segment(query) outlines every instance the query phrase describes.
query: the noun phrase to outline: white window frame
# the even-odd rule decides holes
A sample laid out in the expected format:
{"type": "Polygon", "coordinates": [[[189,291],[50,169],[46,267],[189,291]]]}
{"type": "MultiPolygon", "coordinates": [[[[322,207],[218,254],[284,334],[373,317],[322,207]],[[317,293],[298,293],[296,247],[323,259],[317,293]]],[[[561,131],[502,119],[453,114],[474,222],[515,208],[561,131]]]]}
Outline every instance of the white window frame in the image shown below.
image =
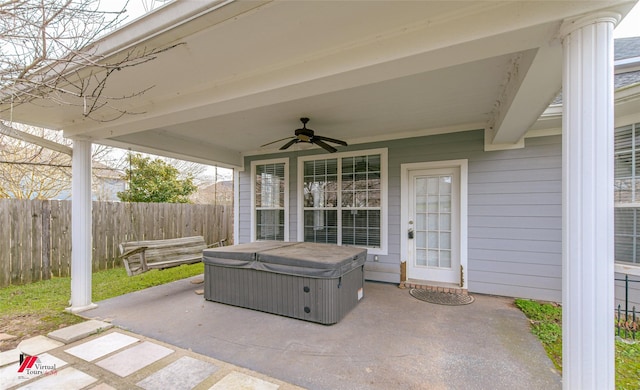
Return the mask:
{"type": "Polygon", "coordinates": [[[299,240],[304,240],[304,189],[302,188],[304,181],[304,162],[316,160],[337,159],[338,169],[338,183],[337,216],[338,220],[337,239],[338,245],[341,245],[342,232],[342,218],[341,213],[342,207],[341,203],[342,199],[341,182],[342,178],[342,158],[369,155],[380,155],[380,161],[381,165],[380,170],[381,179],[380,208],[380,248],[374,248],[366,247],[368,254],[377,255],[388,255],[388,148],[378,148],[347,152],[339,152],[328,154],[317,154],[298,157],[297,162],[297,197],[298,201],[297,214],[297,236],[299,240]]]}
{"type": "Polygon", "coordinates": [[[276,158],[278,159],[258,160],[251,161],[251,242],[257,241],[256,220],[256,213],[257,209],[256,204],[255,190],[256,178],[256,167],[259,165],[263,165],[284,163],[284,240],[285,242],[289,241],[289,193],[289,158],[276,158]]]}
{"type": "MultiPolygon", "coordinates": [[[[614,252],[614,256],[615,272],[628,274],[631,275],[640,276],[640,263],[635,263],[620,261],[615,260],[615,249],[614,252]]],[[[614,204],[613,213],[616,209],[627,208],[633,209],[640,208],[640,203],[635,202],[624,203],[618,202],[614,204]]],[[[614,238],[615,236],[615,222],[614,224],[614,238]]],[[[636,228],[640,231],[640,225],[636,228]]]]}
{"type": "MultiPolygon", "coordinates": [[[[629,275],[640,276],[640,264],[621,261],[615,261],[615,251],[614,254],[614,271],[618,273],[629,274],[629,275]]],[[[633,202],[614,202],[614,208],[613,212],[615,213],[615,209],[622,208],[640,208],[640,202],[637,200],[633,202]]],[[[616,124],[615,129],[616,130],[624,127],[631,126],[631,131],[634,132],[640,127],[640,122],[634,121],[630,123],[620,124],[616,124]]],[[[634,172],[638,180],[640,180],[640,172],[634,172]]],[[[631,145],[633,149],[640,149],[640,148],[635,148],[635,145],[631,145]]],[[[614,146],[614,156],[617,154],[614,146]]],[[[614,225],[614,236],[615,234],[615,223],[614,225]]],[[[610,190],[615,191],[614,187],[610,190]]],[[[640,196],[636,195],[639,199],[640,196]]],[[[614,199],[615,197],[615,192],[614,193],[614,199]]]]}

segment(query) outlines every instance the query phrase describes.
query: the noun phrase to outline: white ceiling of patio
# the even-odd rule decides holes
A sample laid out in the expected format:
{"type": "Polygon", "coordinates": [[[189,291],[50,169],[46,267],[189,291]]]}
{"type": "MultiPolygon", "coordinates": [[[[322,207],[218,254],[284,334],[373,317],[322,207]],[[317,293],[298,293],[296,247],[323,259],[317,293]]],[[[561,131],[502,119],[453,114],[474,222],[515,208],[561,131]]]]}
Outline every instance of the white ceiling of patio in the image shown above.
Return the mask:
{"type": "Polygon", "coordinates": [[[97,51],[116,56],[133,47],[157,48],[184,42],[145,64],[122,70],[109,79],[106,94],[119,97],[154,86],[143,94],[115,103],[132,114],[113,120],[117,112],[105,108],[97,112],[94,119],[83,118],[80,107],[43,101],[11,107],[0,106],[0,118],[7,120],[10,111],[14,120],[64,130],[66,136],[225,166],[242,166],[242,155],[278,150],[280,143],[261,149],[261,145],[290,135],[300,126],[299,117],[311,117],[309,125],[318,134],[355,143],[470,129],[495,128],[490,134],[494,143],[512,144],[519,141],[561,88],[562,49],[557,33],[563,20],[613,5],[603,1],[544,2],[354,1],[180,1],[160,8],[98,42],[97,51]]]}

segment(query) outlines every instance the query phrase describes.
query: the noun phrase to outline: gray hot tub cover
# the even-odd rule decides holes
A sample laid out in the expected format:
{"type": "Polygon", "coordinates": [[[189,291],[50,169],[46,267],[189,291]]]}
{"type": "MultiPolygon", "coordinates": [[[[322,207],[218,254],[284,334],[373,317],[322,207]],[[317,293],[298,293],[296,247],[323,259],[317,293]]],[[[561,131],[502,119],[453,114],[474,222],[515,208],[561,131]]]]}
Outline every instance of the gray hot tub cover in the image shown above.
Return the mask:
{"type": "Polygon", "coordinates": [[[208,249],[203,252],[203,260],[205,264],[237,268],[246,268],[291,275],[318,278],[337,278],[355,268],[363,265],[366,259],[366,249],[353,247],[327,244],[300,242],[261,241],[251,243],[241,244],[225,247],[208,249]]]}

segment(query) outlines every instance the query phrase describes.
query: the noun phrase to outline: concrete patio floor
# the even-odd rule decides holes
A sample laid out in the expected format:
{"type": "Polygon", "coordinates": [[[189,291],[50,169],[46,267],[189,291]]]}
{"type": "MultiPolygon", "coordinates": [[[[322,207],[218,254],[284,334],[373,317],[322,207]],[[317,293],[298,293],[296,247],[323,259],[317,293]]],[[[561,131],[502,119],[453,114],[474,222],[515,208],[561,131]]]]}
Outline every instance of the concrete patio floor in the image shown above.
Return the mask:
{"type": "Polygon", "coordinates": [[[366,282],[365,298],[338,324],[327,326],[207,301],[195,292],[202,285],[194,285],[187,279],[98,302],[98,308],[82,313],[86,317],[108,321],[126,330],[235,365],[247,368],[288,383],[311,389],[550,389],[561,387],[561,378],[535,337],[530,333],[528,319],[514,306],[511,298],[475,295],[475,303],[463,306],[446,306],[427,303],[413,298],[407,290],[399,289],[395,285],[366,282]]]}

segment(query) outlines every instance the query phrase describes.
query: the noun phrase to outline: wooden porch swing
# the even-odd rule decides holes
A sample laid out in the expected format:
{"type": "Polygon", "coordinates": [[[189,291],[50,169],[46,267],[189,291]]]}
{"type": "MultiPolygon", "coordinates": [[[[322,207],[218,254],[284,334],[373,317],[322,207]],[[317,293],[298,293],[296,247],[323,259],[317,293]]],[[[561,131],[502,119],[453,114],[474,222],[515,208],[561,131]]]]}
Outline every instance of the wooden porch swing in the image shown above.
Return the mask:
{"type": "MultiPolygon", "coordinates": [[[[225,246],[227,240],[223,239],[210,245],[206,244],[203,236],[192,236],[186,237],[166,239],[135,241],[124,242],[119,244],[120,257],[123,261],[128,277],[146,272],[152,269],[164,269],[178,266],[184,264],[192,264],[202,261],[203,254],[203,250],[209,248],[225,246]]],[[[214,195],[214,206],[217,206],[217,186],[214,195]]],[[[216,166],[215,182],[217,183],[217,168],[216,166]]]]}

